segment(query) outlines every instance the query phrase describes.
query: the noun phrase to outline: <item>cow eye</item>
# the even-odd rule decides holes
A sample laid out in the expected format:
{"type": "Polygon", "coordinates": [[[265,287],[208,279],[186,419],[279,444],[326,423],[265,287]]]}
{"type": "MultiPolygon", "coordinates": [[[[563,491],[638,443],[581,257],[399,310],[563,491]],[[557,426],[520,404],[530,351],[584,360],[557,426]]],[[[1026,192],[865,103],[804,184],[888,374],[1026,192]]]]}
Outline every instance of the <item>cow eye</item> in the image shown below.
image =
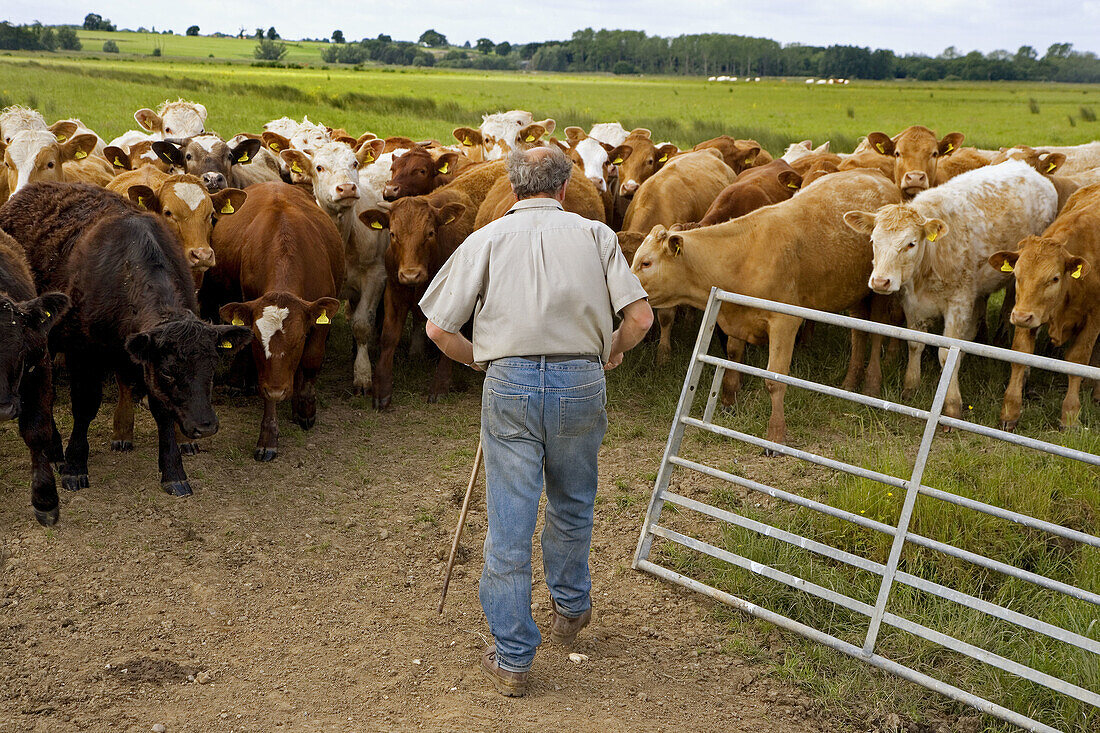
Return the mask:
{"type": "Polygon", "coordinates": [[[906,247],[907,249],[911,249],[915,247],[916,247],[916,242],[909,242],[906,247]]]}
{"type": "Polygon", "coordinates": [[[324,167],[320,165],[319,165],[315,167],[318,172],[322,172],[324,171],[324,167]]]}
{"type": "Polygon", "coordinates": [[[652,265],[652,261],[647,259],[640,262],[639,265],[640,269],[645,269],[651,266],[652,265]]]}
{"type": "Polygon", "coordinates": [[[937,151],[933,151],[932,156],[934,158],[939,157],[940,153],[937,151]]]}
{"type": "Polygon", "coordinates": [[[47,163],[47,168],[51,169],[54,168],[55,164],[53,161],[51,161],[47,163]]]}
{"type": "Polygon", "coordinates": [[[894,156],[897,158],[901,157],[900,156],[900,152],[895,151],[894,156]]]}
{"type": "Polygon", "coordinates": [[[188,153],[186,156],[186,160],[190,161],[191,159],[192,161],[192,155],[188,153]]]}
{"type": "Polygon", "coordinates": [[[1060,276],[1054,276],[1052,282],[1054,283],[1058,283],[1060,280],[1060,276]]]}
{"type": "Polygon", "coordinates": [[[172,132],[171,128],[167,127],[165,127],[164,131],[166,134],[172,132]]]}
{"type": "Polygon", "coordinates": [[[165,217],[170,218],[172,217],[172,212],[166,208],[163,212],[163,213],[165,217]]]}

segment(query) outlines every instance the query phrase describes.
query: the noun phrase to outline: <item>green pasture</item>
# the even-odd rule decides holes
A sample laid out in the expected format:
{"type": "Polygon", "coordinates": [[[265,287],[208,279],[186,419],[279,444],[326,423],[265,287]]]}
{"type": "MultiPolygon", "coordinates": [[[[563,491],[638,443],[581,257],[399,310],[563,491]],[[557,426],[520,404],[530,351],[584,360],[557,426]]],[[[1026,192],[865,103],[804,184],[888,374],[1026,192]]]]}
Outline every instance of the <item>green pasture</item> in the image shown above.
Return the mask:
{"type": "MultiPolygon", "coordinates": [[[[86,56],[101,54],[104,41],[113,40],[118,45],[120,54],[145,56],[150,55],[159,47],[162,59],[202,59],[215,58],[219,60],[250,61],[254,60],[253,52],[257,42],[254,38],[226,38],[207,36],[190,36],[171,34],[118,31],[113,32],[78,30],[77,32],[83,47],[80,54],[86,56]]],[[[329,44],[312,41],[283,41],[288,49],[282,63],[321,64],[320,51],[329,44]]],[[[255,29],[248,29],[245,33],[252,33],[255,29]]]]}
{"type": "MultiPolygon", "coordinates": [[[[892,133],[917,122],[941,132],[963,131],[969,144],[990,147],[1017,144],[1075,144],[1100,138],[1100,124],[1092,113],[1100,109],[1100,86],[1039,84],[969,83],[930,84],[854,82],[847,87],[805,85],[802,80],[769,80],[758,83],[711,83],[698,78],[589,76],[371,67],[359,71],[343,68],[272,69],[252,67],[225,61],[179,61],[141,57],[72,59],[40,54],[0,58],[0,102],[26,104],[41,109],[48,118],[77,116],[107,139],[134,127],[133,110],[180,97],[201,101],[210,111],[208,127],[225,135],[258,130],[264,122],[284,115],[309,118],[356,133],[369,130],[383,136],[394,134],[450,140],[453,127],[478,123],[481,114],[520,107],[556,119],[560,127],[614,120],[651,129],[657,138],[685,146],[722,133],[757,139],[774,154],[797,139],[831,140],[837,150],[850,150],[861,136],[876,129],[892,133]]],[[[186,39],[170,35],[168,41],[251,44],[237,39],[186,39]]]]}

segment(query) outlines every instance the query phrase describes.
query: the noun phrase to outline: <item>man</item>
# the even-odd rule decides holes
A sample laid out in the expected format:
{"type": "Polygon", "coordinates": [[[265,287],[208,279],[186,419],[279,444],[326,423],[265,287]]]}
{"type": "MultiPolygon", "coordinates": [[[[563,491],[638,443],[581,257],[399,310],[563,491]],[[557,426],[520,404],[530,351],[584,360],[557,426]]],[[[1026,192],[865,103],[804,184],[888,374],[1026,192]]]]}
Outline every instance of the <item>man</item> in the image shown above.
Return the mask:
{"type": "Polygon", "coordinates": [[[614,368],[648,331],[653,319],[646,295],[618,247],[616,236],[607,226],[564,211],[562,206],[573,163],[555,147],[513,152],[506,166],[517,202],[505,216],[469,236],[439,272],[419,304],[428,318],[427,335],[452,359],[488,373],[484,381],[481,434],[487,479],[487,532],[479,596],[496,644],[485,651],[480,666],[499,692],[507,696],[522,696],[541,636],[531,614],[531,547],[544,480],[547,498],[542,544],[545,577],[552,597],[551,640],[568,647],[591,619],[589,558],[597,477],[597,454],[607,427],[604,370],[614,368]],[[473,314],[473,343],[458,332],[473,314]],[[622,311],[622,326],[613,331],[613,315],[622,311]]]}

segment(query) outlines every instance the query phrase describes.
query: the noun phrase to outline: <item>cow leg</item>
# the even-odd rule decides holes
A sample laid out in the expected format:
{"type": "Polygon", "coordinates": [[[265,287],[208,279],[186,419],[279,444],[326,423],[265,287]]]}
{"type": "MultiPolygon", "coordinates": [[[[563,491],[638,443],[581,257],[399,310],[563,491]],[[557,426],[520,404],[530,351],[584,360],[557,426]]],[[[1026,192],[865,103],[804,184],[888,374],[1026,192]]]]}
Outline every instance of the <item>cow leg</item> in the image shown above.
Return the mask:
{"type": "Polygon", "coordinates": [[[113,415],[113,424],[111,450],[124,452],[133,450],[134,414],[135,407],[131,388],[120,379],[116,377],[116,381],[118,389],[118,400],[113,415]]]}
{"type": "MultiPolygon", "coordinates": [[[[921,360],[925,347],[923,343],[910,341],[908,345],[908,360],[903,382],[902,398],[906,399],[910,398],[920,386],[921,378],[921,360]]],[[[906,322],[907,328],[927,333],[929,324],[925,321],[915,321],[907,316],[906,322]]]]}
{"type": "MultiPolygon", "coordinates": [[[[1100,341],[1098,341],[1094,347],[1093,353],[1091,361],[1091,366],[1100,367],[1100,341]]],[[[1100,379],[1096,379],[1093,384],[1092,399],[1097,402],[1100,402],[1100,379]]]]}
{"type": "Polygon", "coordinates": [[[66,354],[66,363],[70,365],[82,364],[81,369],[70,369],[71,381],[71,406],[74,422],[68,445],[65,454],[65,462],[61,468],[62,484],[65,489],[75,491],[89,486],[87,459],[89,454],[88,431],[91,422],[97,414],[102,401],[103,375],[100,371],[87,365],[93,360],[74,358],[76,354],[66,354]]]}
{"type": "Polygon", "coordinates": [[[439,397],[448,393],[450,387],[454,361],[441,352],[433,377],[427,400],[431,404],[438,402],[439,397]]]}
{"type": "MultiPolygon", "coordinates": [[[[1012,363],[1010,377],[1005,393],[1000,418],[1001,430],[1014,431],[1019,421],[1022,409],[1022,397],[1028,371],[1028,367],[1022,364],[1012,363]]],[[[1016,327],[1012,345],[1012,350],[1030,354],[1034,352],[1037,329],[1032,329],[1016,327]]]]}
{"type": "Polygon", "coordinates": [[[1010,317],[1015,304],[1015,278],[1009,280],[1004,292],[1004,297],[992,339],[992,344],[1003,347],[1008,345],[1010,338],[1010,332],[1012,328],[1010,317]]]}
{"type": "Polygon", "coordinates": [[[303,430],[309,430],[314,426],[316,419],[316,381],[322,365],[329,331],[328,327],[315,327],[312,330],[303,349],[303,353],[295,374],[294,393],[292,397],[292,418],[303,430]]]}
{"type": "MultiPolygon", "coordinates": [[[[1100,333],[1100,320],[1095,324],[1088,324],[1085,329],[1079,332],[1065,354],[1066,361],[1084,364],[1088,364],[1098,337],[1100,333]]],[[[1066,395],[1062,403],[1061,424],[1062,428],[1069,428],[1076,424],[1081,406],[1080,397],[1081,377],[1069,375],[1066,395]]]]}
{"type": "MultiPolygon", "coordinates": [[[[850,329],[850,355],[847,373],[842,383],[841,388],[848,391],[855,391],[863,379],[865,367],[865,357],[867,346],[867,332],[857,329],[850,329]]],[[[870,312],[869,299],[865,299],[849,309],[851,316],[862,319],[867,319],[870,312]]]]}
{"type": "Polygon", "coordinates": [[[270,462],[277,456],[278,438],[279,433],[276,414],[277,402],[264,396],[264,412],[261,422],[259,438],[254,453],[254,460],[262,462],[270,462]]]}
{"type": "Polygon", "coordinates": [[[385,315],[381,338],[381,350],[374,378],[373,390],[374,388],[373,405],[378,411],[388,411],[392,409],[393,376],[393,366],[395,351],[409,311],[409,302],[402,294],[395,292],[395,287],[387,286],[384,293],[385,315]]]}
{"type": "Polygon", "coordinates": [[[377,340],[377,311],[385,289],[385,273],[371,273],[371,277],[365,279],[359,297],[351,316],[351,324],[356,343],[356,351],[353,369],[353,391],[358,394],[366,394],[372,391],[372,368],[370,360],[369,350],[374,347],[377,340]]]}
{"type": "Polygon", "coordinates": [[[44,526],[53,526],[59,519],[59,502],[54,475],[49,456],[55,429],[52,418],[53,389],[50,359],[47,354],[33,370],[24,374],[20,388],[21,410],[19,420],[20,433],[30,452],[31,460],[31,501],[37,521],[44,526]]]}
{"type": "Polygon", "coordinates": [[[182,457],[176,438],[176,421],[170,410],[151,394],[148,398],[150,410],[157,425],[158,435],[158,462],[161,475],[161,487],[168,494],[179,497],[191,495],[192,491],[183,466],[182,457]]]}
{"type": "Polygon", "coordinates": [[[987,344],[991,343],[991,336],[988,325],[988,305],[989,295],[979,296],[977,301],[974,305],[974,312],[973,317],[976,327],[974,339],[977,342],[987,344]]]}
{"type": "MultiPolygon", "coordinates": [[[[966,307],[949,309],[945,316],[944,336],[957,339],[972,341],[978,326],[972,317],[973,313],[972,308],[968,313],[966,307]]],[[[958,377],[961,367],[962,355],[961,353],[951,378],[943,410],[943,414],[949,417],[962,418],[962,403],[958,377]]],[[[942,348],[937,351],[941,370],[946,360],[948,349],[942,348]]]]}
{"type": "Polygon", "coordinates": [[[665,364],[671,359],[671,335],[676,315],[676,308],[665,308],[663,309],[657,309],[657,315],[660,332],[660,337],[658,346],[657,359],[657,364],[665,364]]]}
{"type": "MultiPolygon", "coordinates": [[[[780,374],[789,374],[793,351],[802,319],[786,316],[773,316],[768,325],[769,353],[768,370],[780,374]]],[[[768,425],[767,440],[781,444],[786,444],[786,426],[784,408],[786,384],[766,379],[765,384],[771,398],[771,414],[768,425]]],[[[767,455],[772,455],[771,451],[766,451],[767,455]]]]}
{"type": "MultiPolygon", "coordinates": [[[[732,406],[742,386],[742,373],[733,369],[726,369],[723,375],[721,391],[721,399],[723,406],[732,406]]],[[[726,349],[726,354],[729,361],[740,363],[743,359],[747,345],[745,341],[731,336],[727,336],[726,349]]]]}

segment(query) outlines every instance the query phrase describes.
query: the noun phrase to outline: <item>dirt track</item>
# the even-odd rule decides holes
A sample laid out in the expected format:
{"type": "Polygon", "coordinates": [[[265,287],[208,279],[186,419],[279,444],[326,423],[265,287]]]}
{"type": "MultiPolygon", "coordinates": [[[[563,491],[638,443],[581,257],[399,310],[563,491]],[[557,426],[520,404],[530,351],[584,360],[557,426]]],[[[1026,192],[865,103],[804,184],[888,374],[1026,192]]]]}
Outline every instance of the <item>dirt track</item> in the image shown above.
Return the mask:
{"type": "MultiPolygon", "coordinates": [[[[444,616],[435,613],[446,551],[475,447],[478,408],[476,388],[434,407],[413,393],[397,393],[398,412],[378,417],[364,400],[346,396],[339,364],[326,377],[317,427],[306,435],[282,416],[282,454],[273,464],[259,465],[250,458],[260,411],[256,399],[220,399],[221,429],[187,465],[196,493],[190,499],[173,499],[158,490],[153,424],[146,410],[139,411],[135,453],[109,452],[109,401],[92,427],[91,488],[62,496],[62,524],[48,531],[34,522],[26,489],[28,459],[12,423],[0,425],[0,530],[3,542],[0,564],[0,731],[147,730],[161,722],[171,731],[366,730],[640,730],[833,731],[850,729],[798,692],[721,649],[732,637],[709,617],[710,602],[630,570],[630,557],[663,442],[663,427],[642,438],[611,434],[604,451],[593,555],[596,620],[574,648],[590,658],[579,666],[549,643],[538,653],[529,697],[510,701],[489,690],[476,665],[488,633],[476,597],[484,517],[475,507],[444,616]]],[[[536,618],[545,627],[549,594],[536,585],[536,618]]],[[[63,434],[69,425],[65,396],[57,411],[63,434]]]]}

